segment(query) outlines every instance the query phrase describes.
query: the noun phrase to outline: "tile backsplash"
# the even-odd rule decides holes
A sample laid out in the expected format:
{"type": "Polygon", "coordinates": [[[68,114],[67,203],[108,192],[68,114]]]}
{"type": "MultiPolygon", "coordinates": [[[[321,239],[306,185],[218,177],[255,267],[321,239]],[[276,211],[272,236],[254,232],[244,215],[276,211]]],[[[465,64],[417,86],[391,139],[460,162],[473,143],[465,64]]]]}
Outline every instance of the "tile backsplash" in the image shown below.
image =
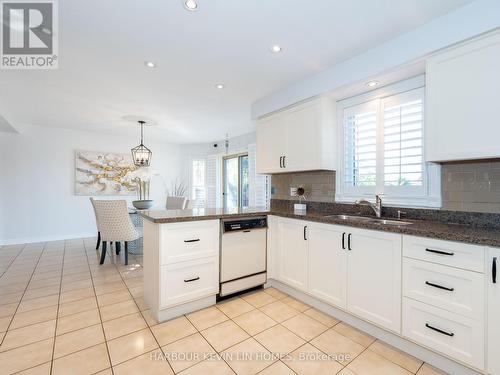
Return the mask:
{"type": "MultiPolygon", "coordinates": [[[[500,213],[500,159],[469,162],[446,163],[442,165],[442,210],[493,213],[500,213]]],[[[312,171],[303,172],[276,174],[272,175],[271,184],[273,188],[272,199],[296,200],[299,198],[290,196],[290,188],[302,186],[306,189],[307,202],[335,202],[335,171],[312,171]]]]}
{"type": "Polygon", "coordinates": [[[273,174],[271,179],[272,193],[272,199],[297,200],[299,198],[290,196],[290,188],[295,187],[301,187],[305,188],[307,201],[316,202],[335,202],[335,171],[309,171],[307,172],[295,172],[279,174],[273,174]]]}
{"type": "Polygon", "coordinates": [[[446,210],[452,210],[478,212],[500,213],[500,160],[487,160],[485,161],[447,163],[442,165],[442,208],[446,210]]]}

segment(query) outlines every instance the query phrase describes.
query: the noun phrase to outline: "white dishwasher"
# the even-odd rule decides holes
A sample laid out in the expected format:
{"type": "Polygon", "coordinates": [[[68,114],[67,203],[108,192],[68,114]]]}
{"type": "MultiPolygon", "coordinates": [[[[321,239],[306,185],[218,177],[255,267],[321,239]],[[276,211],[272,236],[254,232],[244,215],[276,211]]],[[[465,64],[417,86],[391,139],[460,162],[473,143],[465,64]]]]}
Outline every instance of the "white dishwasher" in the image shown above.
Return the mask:
{"type": "Polygon", "coordinates": [[[220,264],[220,296],[222,297],[247,289],[264,284],[267,280],[266,267],[267,225],[267,217],[258,217],[256,218],[228,219],[222,221],[222,232],[220,264]]]}

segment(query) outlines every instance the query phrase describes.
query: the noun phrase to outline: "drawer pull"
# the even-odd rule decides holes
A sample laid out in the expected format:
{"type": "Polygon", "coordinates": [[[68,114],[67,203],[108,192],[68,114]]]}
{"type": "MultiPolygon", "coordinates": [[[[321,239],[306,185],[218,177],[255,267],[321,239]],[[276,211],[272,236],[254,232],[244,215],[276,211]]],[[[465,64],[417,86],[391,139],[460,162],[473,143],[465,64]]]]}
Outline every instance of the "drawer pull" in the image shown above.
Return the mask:
{"type": "Polygon", "coordinates": [[[429,252],[438,254],[442,255],[453,256],[454,254],[453,252],[449,252],[438,250],[437,250],[426,248],[426,251],[429,252]]]}
{"type": "Polygon", "coordinates": [[[251,230],[243,230],[243,233],[247,233],[251,232],[251,230]]]}
{"type": "Polygon", "coordinates": [[[492,267],[492,283],[497,283],[497,257],[495,257],[493,258],[492,267]]]}
{"type": "Polygon", "coordinates": [[[348,250],[350,251],[352,250],[351,245],[351,238],[352,234],[350,232],[348,235],[348,250]]]}
{"type": "Polygon", "coordinates": [[[445,335],[452,337],[454,336],[454,333],[452,332],[448,332],[432,326],[430,324],[426,323],[425,326],[430,329],[445,335]]]}
{"type": "Polygon", "coordinates": [[[187,283],[195,281],[200,279],[200,277],[196,277],[194,278],[188,279],[186,280],[185,278],[184,282],[187,283]]]}
{"type": "Polygon", "coordinates": [[[451,288],[447,287],[437,284],[436,284],[426,281],[425,284],[436,288],[445,290],[450,291],[454,291],[454,288],[451,288]]]}
{"type": "Polygon", "coordinates": [[[200,239],[193,239],[189,240],[184,240],[185,243],[191,243],[200,241],[200,239]]]}
{"type": "Polygon", "coordinates": [[[342,235],[342,249],[345,250],[345,233],[346,235],[345,231],[342,235]]]}

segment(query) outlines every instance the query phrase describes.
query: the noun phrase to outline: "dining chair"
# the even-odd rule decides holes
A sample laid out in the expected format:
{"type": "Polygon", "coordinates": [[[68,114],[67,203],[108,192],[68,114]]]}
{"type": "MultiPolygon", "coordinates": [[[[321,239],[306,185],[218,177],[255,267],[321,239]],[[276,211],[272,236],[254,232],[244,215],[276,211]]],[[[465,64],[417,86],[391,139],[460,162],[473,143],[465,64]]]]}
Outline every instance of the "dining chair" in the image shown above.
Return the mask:
{"type": "Polygon", "coordinates": [[[101,234],[100,236],[99,225],[96,210],[94,203],[94,198],[91,197],[89,198],[92,205],[95,217],[96,224],[97,230],[97,237],[96,250],[99,249],[100,244],[101,240],[101,234]]]}
{"type": "Polygon", "coordinates": [[[184,209],[186,205],[186,201],[187,199],[188,198],[184,197],[167,196],[166,205],[166,209],[168,210],[170,209],[175,210],[184,209]]]}
{"type": "Polygon", "coordinates": [[[121,242],[125,243],[125,265],[128,265],[128,242],[133,241],[141,237],[141,235],[133,224],[128,213],[127,202],[124,200],[95,200],[93,201],[99,226],[100,235],[102,243],[101,250],[100,264],[104,263],[106,253],[107,243],[115,242],[116,254],[119,255],[121,250],[121,242]]]}

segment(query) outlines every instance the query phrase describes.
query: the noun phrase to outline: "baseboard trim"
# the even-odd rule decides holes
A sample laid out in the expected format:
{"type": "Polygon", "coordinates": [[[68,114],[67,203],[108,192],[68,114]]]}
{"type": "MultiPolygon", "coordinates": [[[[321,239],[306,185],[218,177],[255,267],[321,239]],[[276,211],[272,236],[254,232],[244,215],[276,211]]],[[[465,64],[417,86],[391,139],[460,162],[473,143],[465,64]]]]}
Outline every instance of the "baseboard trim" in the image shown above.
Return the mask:
{"type": "Polygon", "coordinates": [[[0,246],[13,245],[23,244],[30,243],[36,243],[43,242],[56,241],[82,238],[95,237],[97,233],[92,231],[91,233],[82,233],[62,235],[52,235],[33,237],[20,238],[6,239],[0,239],[0,246]]]}
{"type": "Polygon", "coordinates": [[[347,312],[332,306],[310,295],[300,291],[281,282],[273,279],[269,279],[264,288],[273,287],[299,300],[312,306],[317,309],[346,323],[411,355],[449,374],[472,375],[486,374],[486,372],[481,372],[474,370],[451,359],[443,356],[406,339],[354,316],[347,312]]]}

